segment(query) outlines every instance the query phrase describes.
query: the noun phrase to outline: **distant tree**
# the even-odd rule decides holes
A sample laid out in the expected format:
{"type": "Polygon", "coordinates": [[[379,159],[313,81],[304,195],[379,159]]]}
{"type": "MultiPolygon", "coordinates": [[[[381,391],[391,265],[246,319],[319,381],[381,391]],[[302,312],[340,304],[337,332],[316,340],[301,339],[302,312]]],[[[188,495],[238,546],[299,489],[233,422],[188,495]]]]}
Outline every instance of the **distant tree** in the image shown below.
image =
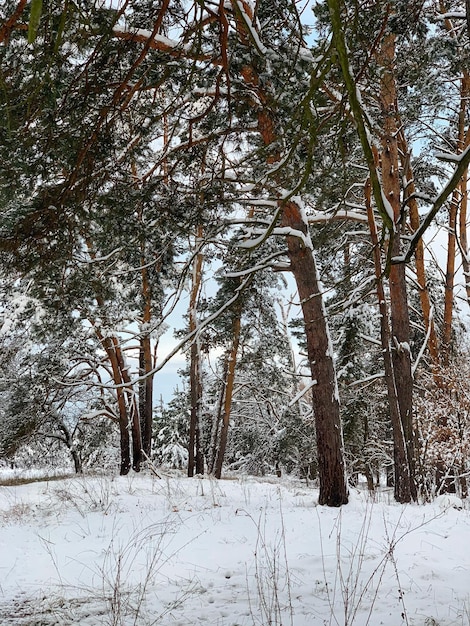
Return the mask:
{"type": "Polygon", "coordinates": [[[190,422],[189,418],[191,410],[188,401],[188,394],[183,391],[177,391],[166,407],[157,408],[154,414],[154,420],[153,424],[155,441],[154,458],[160,464],[178,469],[182,469],[187,467],[189,454],[188,455],[189,441],[189,426],[190,422]]]}

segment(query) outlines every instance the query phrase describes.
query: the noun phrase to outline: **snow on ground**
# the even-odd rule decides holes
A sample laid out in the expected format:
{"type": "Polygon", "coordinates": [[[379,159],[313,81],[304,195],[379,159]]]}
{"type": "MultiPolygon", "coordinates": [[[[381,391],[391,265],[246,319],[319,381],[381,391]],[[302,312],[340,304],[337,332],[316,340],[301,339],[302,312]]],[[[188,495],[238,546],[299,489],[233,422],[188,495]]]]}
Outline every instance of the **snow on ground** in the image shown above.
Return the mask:
{"type": "Polygon", "coordinates": [[[350,505],[337,509],[316,506],[317,491],[302,482],[286,479],[239,477],[223,480],[188,478],[174,472],[160,480],[145,474],[123,477],[79,477],[0,487],[0,622],[1,626],[99,625],[128,626],[170,625],[253,626],[378,625],[449,626],[470,624],[470,510],[454,508],[455,503],[397,506],[388,493],[377,494],[374,501],[364,492],[352,491],[350,505]]]}

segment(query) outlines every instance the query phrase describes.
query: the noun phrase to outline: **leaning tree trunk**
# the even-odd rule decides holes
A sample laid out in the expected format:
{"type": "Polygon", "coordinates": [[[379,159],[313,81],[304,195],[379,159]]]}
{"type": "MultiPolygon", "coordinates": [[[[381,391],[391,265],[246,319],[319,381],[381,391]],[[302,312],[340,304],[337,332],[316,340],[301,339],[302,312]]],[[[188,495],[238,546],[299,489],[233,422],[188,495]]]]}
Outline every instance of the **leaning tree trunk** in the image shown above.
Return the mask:
{"type": "Polygon", "coordinates": [[[120,437],[120,475],[127,475],[131,467],[130,445],[129,418],[125,394],[122,384],[123,382],[118,361],[111,338],[103,335],[96,329],[95,329],[110,362],[113,376],[113,380],[116,386],[116,396],[118,411],[118,418],[120,437]]]}
{"type": "Polygon", "coordinates": [[[288,202],[283,206],[282,225],[304,234],[305,238],[301,239],[297,236],[286,237],[291,270],[295,278],[303,313],[308,360],[313,383],[312,392],[315,421],[318,461],[318,469],[320,485],[319,504],[331,506],[339,506],[348,502],[348,494],[343,455],[342,430],[340,416],[340,408],[333,357],[333,349],[329,334],[323,300],[320,289],[315,260],[303,215],[298,205],[293,202],[288,202]]]}

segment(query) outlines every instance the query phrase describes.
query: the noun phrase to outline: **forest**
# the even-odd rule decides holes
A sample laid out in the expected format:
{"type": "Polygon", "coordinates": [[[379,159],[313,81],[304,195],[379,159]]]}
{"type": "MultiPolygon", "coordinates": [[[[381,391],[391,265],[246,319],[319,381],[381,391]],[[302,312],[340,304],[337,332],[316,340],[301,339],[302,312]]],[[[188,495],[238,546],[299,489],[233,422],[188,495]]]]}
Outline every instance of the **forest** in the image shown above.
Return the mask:
{"type": "Polygon", "coordinates": [[[71,466],[76,472],[107,467],[124,475],[147,467],[156,473],[162,465],[219,478],[226,472],[299,476],[319,486],[319,504],[337,508],[348,503],[349,488],[364,480],[370,491],[387,484],[398,503],[428,501],[447,492],[466,498],[470,473],[470,362],[467,312],[470,301],[468,170],[470,155],[470,5],[460,0],[3,0],[0,7],[0,465],[71,466]],[[156,375],[183,350],[183,384],[166,404],[161,401],[156,375]],[[165,352],[160,338],[171,329],[175,347],[165,352]],[[179,324],[172,326],[175,311],[184,308],[179,324]]]}

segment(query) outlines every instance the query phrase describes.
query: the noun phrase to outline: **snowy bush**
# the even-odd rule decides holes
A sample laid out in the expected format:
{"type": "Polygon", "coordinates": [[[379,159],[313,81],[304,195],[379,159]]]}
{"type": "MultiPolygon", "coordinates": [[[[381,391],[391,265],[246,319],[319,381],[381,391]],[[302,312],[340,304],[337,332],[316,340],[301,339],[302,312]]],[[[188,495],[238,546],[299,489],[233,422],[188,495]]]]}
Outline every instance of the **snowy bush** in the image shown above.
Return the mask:
{"type": "Polygon", "coordinates": [[[429,499],[444,492],[456,492],[465,497],[467,493],[467,475],[470,468],[470,388],[468,384],[468,371],[466,366],[461,366],[458,371],[450,366],[443,374],[447,381],[445,386],[440,387],[429,382],[416,399],[416,416],[418,452],[417,457],[418,484],[424,498],[429,499]]]}

